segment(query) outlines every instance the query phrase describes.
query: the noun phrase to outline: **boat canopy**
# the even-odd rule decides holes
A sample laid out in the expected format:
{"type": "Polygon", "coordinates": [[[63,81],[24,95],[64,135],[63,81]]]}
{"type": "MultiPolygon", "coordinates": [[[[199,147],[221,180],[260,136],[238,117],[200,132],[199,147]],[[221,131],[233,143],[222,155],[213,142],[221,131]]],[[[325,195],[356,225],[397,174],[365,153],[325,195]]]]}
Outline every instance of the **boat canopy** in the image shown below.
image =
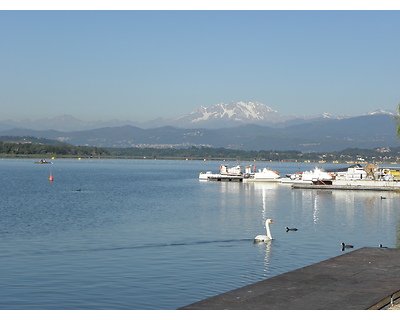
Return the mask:
{"type": "Polygon", "coordinates": [[[329,169],[324,170],[327,172],[347,172],[349,168],[357,168],[361,169],[363,168],[360,164],[356,164],[345,168],[329,169]]]}

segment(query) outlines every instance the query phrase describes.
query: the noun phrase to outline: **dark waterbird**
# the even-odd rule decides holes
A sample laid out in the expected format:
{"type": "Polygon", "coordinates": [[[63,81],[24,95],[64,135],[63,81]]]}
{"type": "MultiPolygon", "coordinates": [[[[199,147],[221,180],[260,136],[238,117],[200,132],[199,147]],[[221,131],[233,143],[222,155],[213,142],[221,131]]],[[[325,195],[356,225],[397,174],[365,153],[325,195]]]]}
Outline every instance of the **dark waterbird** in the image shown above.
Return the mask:
{"type": "Polygon", "coordinates": [[[293,231],[298,231],[298,229],[296,228],[292,228],[286,227],[286,232],[293,231]]]}
{"type": "Polygon", "coordinates": [[[344,251],[345,249],[354,248],[354,246],[352,245],[346,245],[345,243],[341,243],[341,248],[342,246],[341,250],[344,251]]]}
{"type": "Polygon", "coordinates": [[[387,247],[386,247],[381,244],[380,243],[379,248],[389,248],[387,247]]]}
{"type": "Polygon", "coordinates": [[[381,196],[381,200],[386,199],[386,197],[381,196]]]}

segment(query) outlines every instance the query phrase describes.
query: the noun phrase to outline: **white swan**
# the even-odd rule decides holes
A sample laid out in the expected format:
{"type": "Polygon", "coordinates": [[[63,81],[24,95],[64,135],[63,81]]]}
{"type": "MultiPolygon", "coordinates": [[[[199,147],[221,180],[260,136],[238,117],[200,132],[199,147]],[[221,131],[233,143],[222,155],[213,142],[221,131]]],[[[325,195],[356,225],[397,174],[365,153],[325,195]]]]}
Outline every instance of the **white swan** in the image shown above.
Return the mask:
{"type": "Polygon", "coordinates": [[[273,239],[271,233],[270,229],[269,224],[273,224],[275,223],[271,220],[273,219],[267,219],[265,223],[266,231],[266,235],[257,235],[254,240],[254,242],[261,242],[268,241],[273,239]]]}

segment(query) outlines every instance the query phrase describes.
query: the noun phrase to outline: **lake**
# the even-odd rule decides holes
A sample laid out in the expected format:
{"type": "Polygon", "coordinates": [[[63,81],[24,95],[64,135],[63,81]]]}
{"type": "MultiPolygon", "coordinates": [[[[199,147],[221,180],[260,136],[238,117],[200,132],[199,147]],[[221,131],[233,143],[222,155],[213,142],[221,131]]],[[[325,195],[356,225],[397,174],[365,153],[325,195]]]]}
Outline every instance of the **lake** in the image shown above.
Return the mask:
{"type": "MultiPolygon", "coordinates": [[[[55,159],[53,164],[35,164],[33,159],[0,159],[1,194],[0,213],[0,310],[172,310],[227,291],[342,254],[340,243],[345,242],[357,248],[382,244],[389,247],[400,247],[400,218],[398,206],[400,194],[395,192],[293,189],[288,185],[269,183],[199,182],[197,174],[210,170],[216,173],[221,163],[216,161],[119,160],[87,159],[55,159]],[[275,220],[271,230],[274,240],[270,243],[253,244],[253,237],[265,233],[264,221],[268,218],[275,220]],[[286,232],[286,226],[299,228],[297,232],[286,232]],[[55,177],[53,182],[47,181],[50,173],[55,177]]],[[[312,163],[261,162],[247,163],[261,168],[266,165],[284,175],[313,168],[317,165],[312,163]]],[[[344,164],[317,164],[325,168],[344,167],[344,164]]],[[[237,162],[225,162],[231,167],[237,162]]]]}

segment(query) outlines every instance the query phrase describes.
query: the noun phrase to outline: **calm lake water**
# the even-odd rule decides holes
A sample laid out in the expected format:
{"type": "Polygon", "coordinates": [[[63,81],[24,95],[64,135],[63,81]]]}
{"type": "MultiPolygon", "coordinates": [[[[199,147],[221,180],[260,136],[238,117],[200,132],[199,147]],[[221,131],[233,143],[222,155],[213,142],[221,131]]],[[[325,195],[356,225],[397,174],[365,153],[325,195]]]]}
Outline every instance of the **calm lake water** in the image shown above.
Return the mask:
{"type": "MultiPolygon", "coordinates": [[[[270,183],[234,183],[198,181],[198,174],[208,170],[217,171],[221,163],[210,161],[112,160],[55,160],[53,165],[34,164],[34,160],[0,159],[0,260],[0,309],[17,310],[49,309],[102,310],[159,310],[174,309],[252,283],[342,254],[340,242],[350,243],[356,248],[382,245],[392,247],[400,247],[400,216],[398,206],[400,194],[393,192],[292,190],[290,186],[270,183]],[[274,239],[272,243],[253,244],[254,236],[265,233],[264,220],[271,217],[275,223],[271,228],[274,239]],[[297,232],[285,232],[286,226],[299,228],[297,232]],[[47,181],[51,170],[54,182],[47,181]]],[[[311,169],[316,165],[311,163],[256,163],[258,169],[266,165],[283,175],[311,169]]],[[[323,164],[325,168],[343,167],[343,165],[323,164]]]]}

